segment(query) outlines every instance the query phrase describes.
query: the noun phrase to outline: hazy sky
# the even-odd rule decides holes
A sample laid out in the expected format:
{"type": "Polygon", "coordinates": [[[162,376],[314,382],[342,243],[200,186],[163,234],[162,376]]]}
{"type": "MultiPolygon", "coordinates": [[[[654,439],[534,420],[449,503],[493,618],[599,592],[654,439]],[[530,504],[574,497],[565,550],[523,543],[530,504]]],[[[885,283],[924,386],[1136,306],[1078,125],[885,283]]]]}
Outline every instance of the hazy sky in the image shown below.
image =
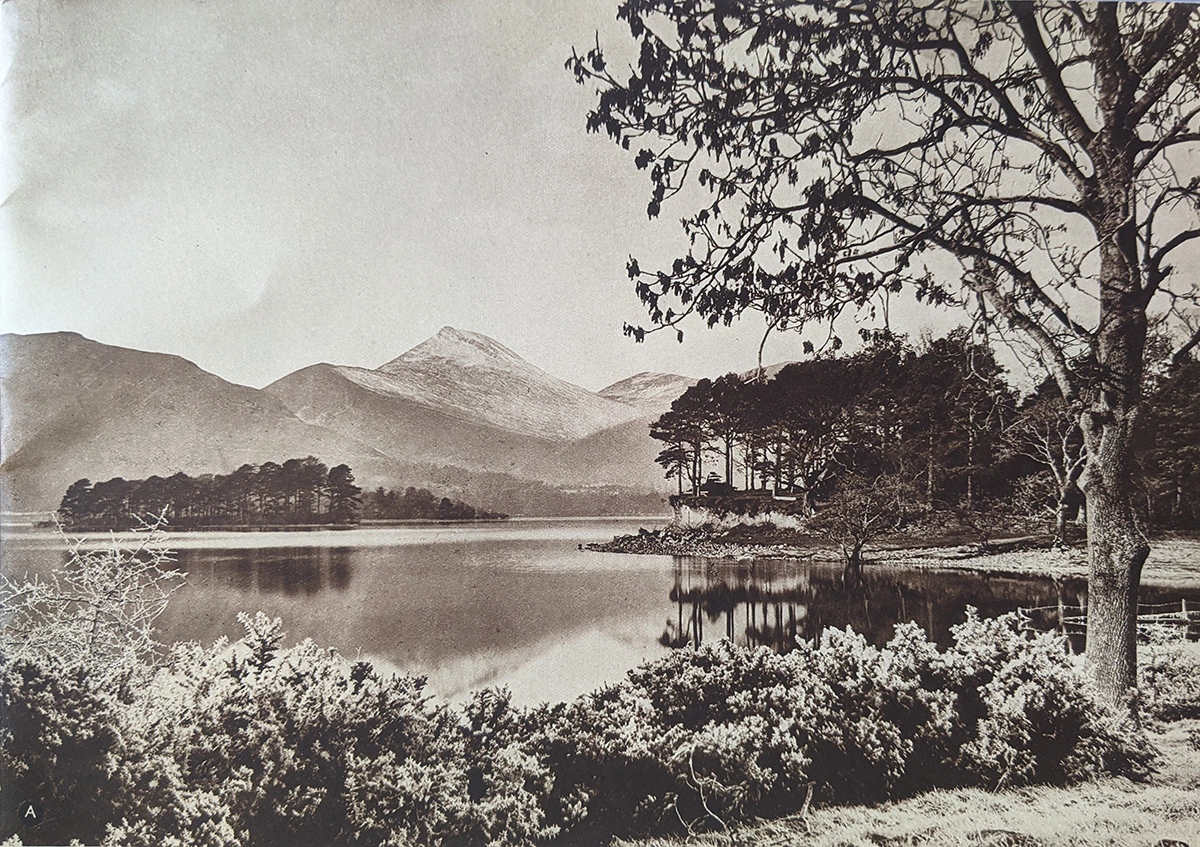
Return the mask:
{"type": "MultiPolygon", "coordinates": [[[[613,55],[630,48],[629,32],[615,18],[616,0],[322,0],[282,3],[272,0],[12,0],[1,5],[4,82],[0,230],[0,329],[25,333],[71,329],[105,343],[179,354],[232,381],[259,386],[316,361],[376,367],[448,325],[490,334],[542,368],[594,389],[644,369],[708,376],[753,367],[763,324],[753,315],[731,329],[707,330],[696,321],[682,345],[663,334],[637,346],[621,335],[621,323],[645,321],[624,266],[631,253],[647,267],[682,250],[681,207],[666,206],[661,220],[646,221],[646,178],[610,140],[583,131],[591,95],[562,67],[573,45],[585,49],[597,37],[613,55]]],[[[767,362],[800,357],[800,339],[790,334],[771,341],[767,362]]],[[[913,332],[930,321],[926,316],[906,319],[913,332]]]]}

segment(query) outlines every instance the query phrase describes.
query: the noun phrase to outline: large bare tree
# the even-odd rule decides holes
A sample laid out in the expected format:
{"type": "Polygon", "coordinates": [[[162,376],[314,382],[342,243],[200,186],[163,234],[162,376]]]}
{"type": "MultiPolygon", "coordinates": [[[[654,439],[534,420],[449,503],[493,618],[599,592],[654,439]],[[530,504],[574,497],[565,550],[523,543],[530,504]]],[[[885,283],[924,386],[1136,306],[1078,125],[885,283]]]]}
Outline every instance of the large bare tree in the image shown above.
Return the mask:
{"type": "MultiPolygon", "coordinates": [[[[673,197],[688,209],[682,224],[691,245],[668,269],[646,271],[632,258],[628,268],[655,328],[673,327],[693,312],[715,325],[752,308],[765,313],[770,327],[787,328],[869,307],[880,297],[908,286],[924,301],[965,305],[998,331],[1012,331],[1034,346],[1081,424],[1090,458],[1081,485],[1088,498],[1090,593],[1088,659],[1103,691],[1116,702],[1135,682],[1136,591],[1149,548],[1130,507],[1131,444],[1143,403],[1144,349],[1149,320],[1195,303],[1194,275],[1174,272],[1200,235],[1197,155],[1200,141],[1200,6],[1168,3],[908,2],[873,0],[628,0],[618,10],[636,42],[637,58],[630,67],[609,66],[599,44],[567,62],[580,81],[599,90],[588,124],[630,150],[650,178],[652,217],[673,197]]],[[[646,329],[626,327],[639,340],[646,329]]]]}

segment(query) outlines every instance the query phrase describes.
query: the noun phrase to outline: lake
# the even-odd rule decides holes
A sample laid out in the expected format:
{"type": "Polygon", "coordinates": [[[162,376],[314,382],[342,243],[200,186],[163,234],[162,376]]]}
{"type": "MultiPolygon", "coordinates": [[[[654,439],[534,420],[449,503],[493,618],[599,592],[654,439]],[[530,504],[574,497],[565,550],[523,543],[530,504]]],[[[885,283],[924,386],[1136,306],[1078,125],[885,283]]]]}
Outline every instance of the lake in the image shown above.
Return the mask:
{"type": "MultiPolygon", "coordinates": [[[[348,657],[369,659],[381,669],[425,673],[435,694],[453,701],[482,686],[507,685],[519,703],[564,700],[621,678],[627,670],[680,644],[723,637],[785,649],[797,637],[813,637],[824,627],[850,625],[879,644],[888,639],[896,621],[913,620],[943,642],[969,603],[991,616],[1023,606],[1079,605],[1087,595],[1084,581],[989,576],[958,571],[867,566],[862,581],[846,583],[839,563],[711,560],[691,557],[625,555],[582,550],[579,546],[661,523],[661,519],[522,519],[503,522],[376,527],[334,531],[180,533],[167,539],[188,579],[158,622],[163,641],[233,639],[242,635],[236,612],[260,610],[283,619],[287,645],[307,637],[348,657]]],[[[6,574],[43,573],[66,560],[64,541],[54,531],[5,527],[2,564],[6,574]]]]}

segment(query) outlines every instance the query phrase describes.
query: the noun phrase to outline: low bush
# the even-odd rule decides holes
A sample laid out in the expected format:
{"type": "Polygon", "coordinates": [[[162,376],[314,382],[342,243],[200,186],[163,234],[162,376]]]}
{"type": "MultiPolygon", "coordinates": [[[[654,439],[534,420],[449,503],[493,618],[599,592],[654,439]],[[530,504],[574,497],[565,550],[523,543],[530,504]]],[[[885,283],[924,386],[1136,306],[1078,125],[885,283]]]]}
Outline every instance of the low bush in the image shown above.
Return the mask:
{"type": "Polygon", "coordinates": [[[114,699],[86,669],[66,667],[53,656],[40,663],[26,658],[10,660],[0,654],[0,832],[6,837],[21,828],[33,843],[66,844],[72,837],[97,844],[121,805],[125,787],[115,773],[126,752],[114,699]],[[21,812],[26,803],[34,803],[34,815],[27,819],[21,812]]]}
{"type": "Polygon", "coordinates": [[[610,834],[629,835],[725,823],[758,815],[780,815],[799,809],[812,790],[824,802],[862,802],[897,797],[937,787],[1022,785],[1033,782],[1068,783],[1111,772],[1143,776],[1150,761],[1146,745],[1133,726],[1100,704],[1078,666],[1056,637],[1026,638],[1012,617],[983,621],[973,613],[954,632],[954,645],[942,652],[914,625],[899,626],[893,640],[880,650],[852,631],[825,630],[819,644],[804,643],[785,656],[722,642],[677,652],[631,673],[626,682],[581,699],[553,713],[543,751],[555,776],[550,818],[583,843],[610,834]]]}
{"type": "Polygon", "coordinates": [[[1166,625],[1144,629],[1141,634],[1146,644],[1139,651],[1139,682],[1142,709],[1151,718],[1164,721],[1200,718],[1200,645],[1186,640],[1183,630],[1177,626],[1166,625]]]}
{"type": "MultiPolygon", "coordinates": [[[[177,648],[147,694],[127,717],[149,758],[166,757],[177,765],[180,785],[219,799],[234,835],[219,842],[260,845],[524,843],[554,834],[543,825],[537,798],[546,793],[544,768],[518,745],[520,730],[505,693],[487,692],[478,695],[462,714],[431,702],[422,677],[399,675],[382,678],[366,663],[351,663],[309,641],[281,652],[281,623],[260,614],[243,618],[248,636],[231,648],[221,642],[206,651],[193,645],[177,648]]],[[[131,817],[122,821],[117,840],[127,841],[129,832],[149,832],[160,812],[143,815],[144,804],[130,804],[131,817]]],[[[170,819],[187,825],[186,815],[175,814],[170,819]]],[[[194,808],[197,798],[190,797],[180,807],[194,808]]]]}
{"type": "MultiPolygon", "coordinates": [[[[517,710],[504,690],[481,691],[459,710],[432,702],[419,676],[381,677],[366,663],[353,663],[308,641],[284,651],[280,623],[260,615],[242,618],[248,635],[236,644],[178,645],[156,671],[140,669],[144,683],[113,693],[110,673],[97,684],[84,672],[26,658],[2,666],[0,755],[5,785],[31,791],[57,785],[54,802],[73,811],[47,841],[83,840],[125,844],[468,844],[595,843],[619,836],[719,828],[741,819],[797,811],[810,796],[823,803],[881,800],[938,787],[1072,782],[1104,773],[1142,774],[1148,762],[1145,741],[1097,700],[1083,674],[1056,638],[1023,636],[1011,617],[984,621],[972,613],[941,650],[913,625],[900,626],[890,644],[877,649],[856,632],[832,630],[786,655],[721,642],[677,651],[631,672],[626,680],[565,704],[517,710]]],[[[8,817],[1,838],[18,829],[8,817]]]]}
{"type": "Polygon", "coordinates": [[[986,621],[971,613],[965,623],[953,629],[955,645],[945,653],[942,686],[957,693],[955,744],[961,743],[960,752],[953,762],[957,784],[977,784],[995,788],[1034,783],[1067,784],[1109,773],[1141,778],[1148,774],[1153,755],[1142,734],[1129,717],[1111,710],[1098,698],[1077,657],[1065,652],[1062,637],[1051,634],[1029,635],[1020,631],[1012,615],[986,621]]]}

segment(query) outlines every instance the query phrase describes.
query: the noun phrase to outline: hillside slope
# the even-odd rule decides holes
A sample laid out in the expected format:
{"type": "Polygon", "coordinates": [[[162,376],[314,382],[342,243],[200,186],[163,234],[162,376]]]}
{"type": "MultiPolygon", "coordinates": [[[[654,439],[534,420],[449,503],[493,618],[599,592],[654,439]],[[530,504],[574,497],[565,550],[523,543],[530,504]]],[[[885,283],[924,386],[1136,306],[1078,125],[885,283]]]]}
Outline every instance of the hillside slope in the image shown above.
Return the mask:
{"type": "MultiPolygon", "coordinates": [[[[242,465],[315,454],[328,464],[349,463],[363,487],[424,486],[490,509],[515,514],[604,514],[655,511],[662,491],[644,411],[575,387],[549,377],[553,395],[567,394],[580,402],[565,406],[588,421],[574,425],[587,436],[567,438],[568,424],[558,428],[554,437],[515,431],[491,423],[499,417],[493,395],[484,394],[489,414],[472,413],[469,390],[446,388],[442,396],[457,397],[457,403],[440,409],[414,400],[401,390],[372,391],[358,370],[319,364],[296,372],[263,391],[230,383],[177,356],[131,350],[95,342],[74,333],[0,336],[0,511],[46,513],[56,508],[67,486],[78,479],[141,478],[152,475],[227,473],[242,465]]],[[[496,348],[487,350],[488,372],[516,355],[496,348]]],[[[517,429],[533,429],[528,413],[517,429]]],[[[554,406],[543,398],[524,407],[554,406]]],[[[478,365],[458,359],[459,366],[469,369],[478,365]]]]}
{"type": "Polygon", "coordinates": [[[55,508],[67,486],[77,479],[137,478],[153,474],[227,472],[243,464],[314,454],[329,464],[347,462],[363,475],[382,475],[388,460],[379,451],[345,436],[301,421],[274,397],[256,389],[229,383],[178,356],[137,351],[98,343],[74,333],[0,336],[0,407],[5,412],[0,437],[0,484],[4,485],[1,506],[5,511],[42,511],[55,508]]]}
{"type": "Polygon", "coordinates": [[[656,491],[665,490],[654,458],[661,447],[649,437],[649,425],[691,381],[676,375],[643,373],[596,393],[551,376],[489,337],[445,327],[438,334],[376,370],[320,364],[288,375],[265,388],[303,420],[369,444],[390,457],[407,462],[435,462],[482,472],[499,472],[561,486],[620,485],[656,491]]]}

